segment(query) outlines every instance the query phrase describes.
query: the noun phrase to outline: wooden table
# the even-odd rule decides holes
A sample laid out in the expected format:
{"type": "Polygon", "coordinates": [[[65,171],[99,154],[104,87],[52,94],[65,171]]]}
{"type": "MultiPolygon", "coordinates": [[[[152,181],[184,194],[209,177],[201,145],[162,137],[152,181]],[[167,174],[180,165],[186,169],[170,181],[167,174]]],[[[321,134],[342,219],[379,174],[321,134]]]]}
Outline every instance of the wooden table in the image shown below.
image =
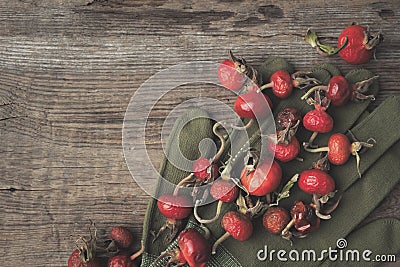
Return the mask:
{"type": "MultiPolygon", "coordinates": [[[[65,266],[76,236],[85,234],[89,218],[96,222],[100,233],[106,233],[115,225],[125,225],[132,230],[136,239],[140,239],[145,210],[150,197],[135,183],[125,163],[121,141],[123,118],[130,99],[140,85],[157,72],[179,63],[200,60],[220,61],[226,58],[228,49],[232,49],[257,67],[267,56],[282,56],[294,64],[297,70],[306,70],[315,64],[327,60],[346,72],[354,68],[336,56],[329,59],[322,58],[302,40],[308,27],[319,31],[324,42],[333,45],[341,30],[353,21],[370,26],[373,31],[381,30],[386,37],[376,53],[376,59],[363,66],[380,75],[381,90],[373,107],[391,94],[399,95],[400,41],[399,33],[400,7],[397,1],[368,1],[354,0],[344,4],[340,1],[205,1],[187,1],[183,3],[168,1],[77,0],[41,1],[0,1],[0,170],[0,247],[1,266],[65,266]]],[[[168,95],[154,109],[148,125],[149,134],[147,143],[155,165],[159,164],[161,157],[159,131],[168,112],[183,101],[199,94],[181,87],[168,95]]],[[[392,216],[400,218],[400,185],[386,199],[365,221],[392,216]]],[[[217,97],[229,103],[227,92],[199,89],[204,96],[217,97]]]]}

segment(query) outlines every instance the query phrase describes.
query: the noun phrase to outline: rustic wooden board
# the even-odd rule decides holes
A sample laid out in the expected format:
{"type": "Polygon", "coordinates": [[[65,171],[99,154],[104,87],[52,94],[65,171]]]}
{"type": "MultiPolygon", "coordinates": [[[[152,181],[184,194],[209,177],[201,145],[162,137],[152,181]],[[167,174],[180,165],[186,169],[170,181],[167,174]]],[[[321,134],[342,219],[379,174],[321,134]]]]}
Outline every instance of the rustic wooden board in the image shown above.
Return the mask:
{"type": "MultiPolygon", "coordinates": [[[[338,57],[325,59],[316,54],[302,39],[308,27],[320,31],[324,41],[333,45],[342,28],[354,21],[383,32],[385,39],[372,61],[366,67],[380,75],[381,90],[375,105],[391,94],[400,95],[398,84],[400,63],[399,1],[350,1],[345,4],[341,1],[213,1],[199,2],[96,0],[49,1],[26,0],[22,1],[0,1],[0,150],[1,154],[0,167],[0,254],[2,266],[65,266],[69,254],[74,247],[74,239],[70,235],[85,234],[88,217],[96,221],[98,228],[107,232],[116,224],[126,225],[132,230],[137,240],[141,238],[141,226],[149,196],[134,182],[125,163],[121,143],[121,131],[125,110],[133,93],[148,78],[159,71],[178,63],[196,60],[209,60],[220,61],[226,57],[228,49],[232,49],[257,66],[268,56],[283,56],[293,63],[297,69],[307,69],[314,64],[328,60],[345,72],[355,67],[346,64],[338,57]]],[[[147,144],[155,166],[159,164],[161,157],[159,133],[164,119],[172,108],[186,99],[198,96],[216,97],[229,104],[233,98],[227,93],[197,86],[178,88],[163,98],[154,109],[149,123],[147,144]]],[[[400,217],[400,185],[396,188],[365,222],[380,217],[400,217]]]]}

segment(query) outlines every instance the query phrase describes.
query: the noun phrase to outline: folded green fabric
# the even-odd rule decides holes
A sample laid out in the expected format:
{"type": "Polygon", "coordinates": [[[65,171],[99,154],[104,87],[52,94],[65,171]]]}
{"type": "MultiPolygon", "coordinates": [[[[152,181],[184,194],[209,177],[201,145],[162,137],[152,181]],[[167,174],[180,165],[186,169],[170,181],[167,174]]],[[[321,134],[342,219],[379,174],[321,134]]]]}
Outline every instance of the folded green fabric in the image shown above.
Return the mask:
{"type": "MultiPolygon", "coordinates": [[[[400,251],[400,230],[400,220],[393,218],[387,218],[374,221],[353,232],[346,238],[347,246],[342,249],[342,258],[340,258],[340,254],[335,261],[328,259],[321,264],[322,267],[335,266],[378,266],[385,262],[394,262],[395,260],[394,256],[400,251]],[[369,250],[372,254],[365,252],[369,250]]],[[[332,259],[336,259],[333,256],[332,259]]]]}
{"type": "MultiPolygon", "coordinates": [[[[361,120],[352,130],[356,137],[363,141],[371,137],[377,139],[377,145],[366,153],[361,155],[361,168],[363,172],[363,178],[359,179],[356,172],[354,158],[345,165],[332,167],[331,175],[337,180],[338,189],[344,193],[342,202],[330,221],[322,222],[322,226],[317,232],[302,240],[296,240],[293,248],[321,250],[330,246],[334,246],[337,239],[346,237],[356,225],[376,207],[382,199],[399,180],[399,170],[398,163],[400,147],[398,142],[400,130],[398,120],[400,119],[392,114],[398,114],[399,104],[399,98],[389,98],[371,114],[361,120]],[[389,132],[383,132],[385,127],[390,127],[389,132]],[[382,176],[386,178],[382,182],[382,176]]],[[[258,261],[256,253],[266,245],[271,244],[271,249],[291,249],[288,242],[279,237],[266,233],[259,219],[255,221],[255,233],[249,241],[239,242],[231,239],[224,242],[217,254],[208,265],[212,267],[223,266],[263,266],[266,262],[258,261]]],[[[207,119],[195,119],[178,133],[173,131],[170,136],[167,147],[168,157],[176,156],[174,150],[179,148],[186,157],[193,160],[201,156],[197,145],[203,138],[214,138],[211,128],[213,123],[207,119]]],[[[153,244],[151,242],[150,230],[156,230],[164,223],[165,219],[157,210],[156,201],[152,200],[147,211],[143,233],[143,242],[147,251],[143,254],[142,266],[163,266],[161,262],[153,263],[157,256],[169,247],[161,243],[162,237],[153,244]]],[[[344,132],[351,127],[367,107],[367,103],[348,104],[349,114],[345,118],[335,125],[335,132],[344,132]]],[[[166,160],[162,164],[160,174],[175,184],[188,174],[176,168],[166,160]]],[[[297,96],[294,100],[282,101],[276,106],[278,111],[287,106],[295,106],[304,112],[311,108],[303,102],[297,103],[297,96]]],[[[283,164],[285,178],[289,179],[292,174],[306,167],[305,163],[295,163],[283,164]]],[[[200,110],[194,110],[189,112],[181,119],[177,121],[174,128],[181,129],[182,123],[192,116],[201,114],[201,117],[207,118],[207,113],[200,110]]],[[[302,194],[297,188],[289,199],[281,203],[288,208],[296,198],[309,200],[309,196],[302,194]]],[[[218,222],[209,227],[216,238],[223,232],[218,222]]],[[[215,211],[215,204],[210,204],[202,210],[205,218],[215,211]]],[[[317,156],[303,152],[302,156],[306,155],[305,161],[311,163],[317,156]]],[[[300,140],[306,140],[310,134],[305,131],[300,131],[300,140]]],[[[320,137],[318,144],[323,145],[327,140],[328,134],[320,137]]],[[[187,227],[198,227],[194,221],[189,221],[187,227]]],[[[378,245],[369,249],[382,249],[382,244],[374,242],[378,245]]],[[[232,205],[224,205],[224,210],[233,209],[232,205]]],[[[282,262],[274,262],[277,266],[282,262]]],[[[252,145],[257,144],[257,139],[252,145]]],[[[349,242],[354,239],[349,237],[349,242]]],[[[177,245],[173,242],[171,246],[177,245]]]]}
{"type": "MultiPolygon", "coordinates": [[[[356,171],[351,169],[348,165],[356,162],[350,162],[344,166],[332,167],[332,173],[335,169],[335,175],[342,174],[339,176],[332,175],[337,181],[344,181],[343,184],[349,184],[354,183],[344,194],[339,208],[332,214],[333,218],[327,221],[323,221],[319,230],[304,239],[295,240],[294,246],[292,248],[301,250],[308,249],[312,249],[319,251],[330,246],[334,246],[337,239],[345,237],[369,214],[400,180],[400,167],[397,163],[399,159],[400,144],[398,141],[390,150],[384,153],[376,162],[367,160],[374,157],[368,158],[364,157],[366,154],[361,155],[365,166],[371,166],[361,179],[358,178],[356,171]],[[351,178],[351,182],[346,181],[351,178]]],[[[259,266],[261,262],[257,260],[256,254],[264,245],[273,244],[270,248],[275,250],[284,249],[289,250],[291,249],[287,242],[279,237],[266,233],[258,219],[254,224],[255,226],[254,232],[258,233],[246,242],[240,242],[230,239],[224,242],[222,245],[230,251],[238,251],[242,248],[246,248],[247,253],[234,253],[235,257],[246,266],[259,266]]],[[[374,117],[385,118],[388,110],[396,110],[399,106],[399,97],[395,98],[390,98],[379,107],[363,121],[368,122],[363,124],[367,129],[370,128],[370,132],[381,131],[389,124],[396,120],[396,113],[388,113],[392,116],[386,120],[375,120],[374,117]]],[[[296,199],[310,200],[310,197],[301,192],[296,186],[290,198],[281,202],[282,206],[290,207],[296,199]]],[[[397,131],[392,131],[391,142],[399,139],[400,130],[397,124],[397,131]]],[[[353,130],[356,134],[361,133],[361,129],[366,129],[357,125],[353,130]]],[[[346,189],[338,182],[340,192],[346,189]]],[[[278,266],[285,263],[274,261],[274,265],[278,266]]],[[[386,150],[383,146],[379,150],[386,151],[391,145],[387,145],[386,150]]],[[[373,149],[367,153],[374,153],[373,149]]],[[[314,265],[310,263],[306,265],[314,265]]]]}
{"type": "MultiPolygon", "coordinates": [[[[207,152],[207,147],[203,147],[200,152],[199,145],[201,141],[208,138],[213,140],[214,136],[212,129],[212,122],[209,118],[208,113],[203,110],[198,109],[194,109],[189,111],[177,120],[171,132],[165,149],[166,153],[160,167],[160,176],[166,178],[175,185],[181,180],[188,175],[188,172],[176,167],[175,165],[168,161],[168,159],[179,159],[183,156],[190,160],[195,160],[201,156],[211,156],[209,155],[201,155],[201,152],[207,152]]],[[[153,243],[150,231],[158,231],[165,222],[165,218],[159,213],[155,199],[151,199],[149,203],[144,222],[142,243],[145,247],[147,252],[154,255],[160,255],[166,248],[162,241],[165,236],[161,236],[157,241],[153,243]]],[[[169,185],[163,182],[163,179],[159,179],[156,195],[160,195],[164,190],[172,194],[173,188],[164,188],[169,185]]],[[[191,170],[192,164],[187,166],[183,166],[184,169],[191,170]]]]}

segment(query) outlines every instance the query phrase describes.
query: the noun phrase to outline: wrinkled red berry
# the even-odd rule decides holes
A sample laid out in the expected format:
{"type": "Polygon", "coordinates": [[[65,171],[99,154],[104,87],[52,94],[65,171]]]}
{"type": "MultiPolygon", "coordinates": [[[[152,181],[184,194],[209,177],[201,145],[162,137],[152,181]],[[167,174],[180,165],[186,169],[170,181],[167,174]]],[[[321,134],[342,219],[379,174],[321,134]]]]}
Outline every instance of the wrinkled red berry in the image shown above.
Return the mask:
{"type": "Polygon", "coordinates": [[[223,202],[230,202],[234,201],[237,197],[239,192],[238,188],[233,182],[220,179],[215,181],[214,181],[211,187],[210,192],[213,198],[223,202]]]}
{"type": "Polygon", "coordinates": [[[234,104],[234,109],[239,116],[243,118],[261,118],[265,117],[271,113],[272,103],[268,96],[260,92],[249,91],[251,92],[246,93],[242,95],[238,96],[234,104]]]}
{"type": "Polygon", "coordinates": [[[279,185],[282,178],[282,170],[279,164],[274,160],[271,165],[268,159],[259,163],[254,171],[248,172],[246,167],[242,170],[241,177],[241,183],[251,195],[260,196],[264,196],[269,193],[273,192],[279,185]]]}
{"type": "Polygon", "coordinates": [[[286,98],[292,94],[293,88],[292,80],[290,74],[285,70],[278,70],[272,74],[270,80],[273,84],[272,88],[273,92],[274,95],[278,97],[283,99],[286,98]]]}
{"type": "Polygon", "coordinates": [[[222,227],[234,238],[240,241],[244,241],[248,239],[249,239],[252,234],[253,230],[253,225],[249,218],[245,215],[237,212],[232,211],[228,211],[223,217],[221,223],[222,227]]]}
{"type": "Polygon", "coordinates": [[[277,143],[276,145],[273,141],[268,142],[268,148],[270,152],[270,153],[274,153],[274,158],[282,162],[288,162],[296,158],[300,151],[300,145],[296,137],[292,136],[289,144],[281,144],[277,143]]]}
{"type": "Polygon", "coordinates": [[[306,170],[301,173],[298,179],[298,184],[301,190],[309,194],[327,195],[329,193],[335,191],[335,183],[332,177],[327,173],[321,170],[315,169],[309,169],[311,170],[306,170]]]}
{"type": "Polygon", "coordinates": [[[288,211],[281,207],[271,207],[266,210],[266,211],[263,216],[263,225],[268,232],[275,234],[280,234],[282,231],[290,221],[290,216],[288,211]]]}
{"type": "Polygon", "coordinates": [[[191,205],[192,207],[192,203],[187,197],[183,196],[175,196],[167,194],[159,197],[157,204],[159,210],[165,217],[173,219],[183,219],[189,216],[192,210],[191,205]]]}
{"type": "Polygon", "coordinates": [[[178,239],[178,245],[181,252],[188,265],[191,267],[205,267],[210,259],[211,253],[211,246],[209,242],[204,238],[204,236],[197,231],[193,229],[185,229],[179,234],[178,239]]]}
{"type": "Polygon", "coordinates": [[[111,239],[112,240],[113,240],[117,243],[118,247],[123,248],[128,248],[133,245],[133,236],[131,232],[126,228],[122,226],[117,226],[112,229],[109,235],[111,239]]]}
{"type": "Polygon", "coordinates": [[[339,51],[339,55],[343,58],[342,59],[351,64],[363,64],[368,62],[373,55],[375,46],[380,42],[383,38],[381,34],[374,38],[370,37],[366,28],[359,25],[352,25],[345,28],[339,36],[338,39],[338,47],[340,47],[346,42],[346,38],[348,39],[348,43],[343,49],[339,51]]]}
{"type": "Polygon", "coordinates": [[[196,177],[200,180],[204,181],[209,179],[212,178],[216,178],[219,176],[218,167],[216,164],[210,162],[210,160],[205,158],[200,158],[195,161],[193,168],[193,172],[196,177]]]}
{"type": "Polygon", "coordinates": [[[332,131],[333,127],[333,120],[331,116],[326,112],[323,109],[315,107],[317,108],[310,111],[304,116],[303,120],[303,124],[306,129],[310,131],[322,133],[326,133],[332,131]]]}
{"type": "Polygon", "coordinates": [[[330,99],[332,105],[336,106],[340,106],[345,104],[350,98],[352,94],[352,89],[349,83],[345,77],[341,76],[335,76],[330,79],[328,86],[325,96],[329,99],[330,99]]]}
{"type": "Polygon", "coordinates": [[[219,65],[218,70],[218,77],[221,84],[225,87],[230,90],[237,90],[241,89],[245,82],[247,77],[244,74],[237,71],[234,62],[230,60],[225,60],[219,65]]]}
{"type": "Polygon", "coordinates": [[[73,251],[68,260],[68,267],[100,267],[100,262],[99,258],[96,257],[87,262],[84,262],[81,255],[81,251],[78,249],[77,249],[73,251]]]}

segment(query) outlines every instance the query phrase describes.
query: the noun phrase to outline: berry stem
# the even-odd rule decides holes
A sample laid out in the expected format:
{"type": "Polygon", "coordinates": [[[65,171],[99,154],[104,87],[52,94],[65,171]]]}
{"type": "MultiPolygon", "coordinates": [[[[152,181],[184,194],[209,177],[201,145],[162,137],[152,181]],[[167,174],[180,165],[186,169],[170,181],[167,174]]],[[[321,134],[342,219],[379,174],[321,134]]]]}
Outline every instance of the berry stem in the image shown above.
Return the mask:
{"type": "Polygon", "coordinates": [[[325,91],[329,88],[328,87],[324,85],[321,85],[313,87],[306,92],[301,98],[301,100],[305,100],[306,99],[314,92],[318,90],[321,90],[325,91]]]}
{"type": "Polygon", "coordinates": [[[313,142],[317,136],[318,134],[318,132],[313,132],[308,142],[304,142],[303,145],[304,149],[307,149],[309,147],[314,147],[313,142]]]}
{"type": "Polygon", "coordinates": [[[213,157],[212,162],[212,163],[216,163],[218,160],[222,155],[225,149],[226,145],[226,141],[224,135],[223,135],[217,131],[217,128],[222,124],[218,123],[215,123],[212,130],[213,130],[213,132],[220,140],[221,144],[219,149],[215,156],[213,157]]]}
{"type": "Polygon", "coordinates": [[[327,215],[320,213],[321,205],[320,200],[319,202],[318,196],[314,194],[313,197],[313,199],[314,203],[310,203],[310,206],[314,209],[316,216],[320,218],[320,219],[327,220],[331,218],[331,217],[328,213],[327,215]]]}
{"type": "Polygon", "coordinates": [[[217,248],[220,244],[231,236],[227,231],[226,233],[225,233],[217,240],[216,241],[213,246],[212,249],[212,254],[216,254],[216,250],[217,248]]]}
{"type": "Polygon", "coordinates": [[[176,186],[173,193],[174,196],[177,196],[180,188],[186,183],[190,181],[194,178],[194,174],[192,173],[190,173],[190,174],[179,182],[176,186]]]}
{"type": "Polygon", "coordinates": [[[309,88],[314,85],[314,86],[317,85],[321,84],[321,82],[315,78],[310,77],[308,76],[312,73],[311,72],[303,71],[299,71],[297,72],[296,72],[291,75],[292,79],[292,83],[293,87],[299,88],[301,90],[308,88],[309,88]]]}
{"type": "Polygon", "coordinates": [[[271,88],[274,86],[274,82],[270,82],[270,83],[265,84],[260,87],[259,88],[260,91],[262,91],[266,89],[271,88]]]}
{"type": "Polygon", "coordinates": [[[246,125],[242,126],[237,126],[233,125],[232,128],[238,130],[246,130],[250,128],[255,122],[255,119],[251,118],[253,119],[250,119],[246,125]]]}
{"type": "Polygon", "coordinates": [[[309,29],[308,30],[305,36],[304,40],[312,46],[312,47],[317,49],[317,52],[324,56],[328,56],[336,54],[345,47],[348,43],[348,39],[346,36],[346,40],[343,44],[343,45],[338,48],[335,48],[331,46],[325,45],[319,42],[317,34],[309,29]]]}
{"type": "Polygon", "coordinates": [[[141,249],[130,256],[130,260],[132,261],[136,259],[138,257],[144,252],[145,248],[143,243],[143,239],[141,242],[141,249]]]}
{"type": "Polygon", "coordinates": [[[282,229],[281,236],[286,236],[288,233],[290,229],[295,223],[295,219],[293,217],[291,220],[283,230],[282,229]]]}
{"type": "Polygon", "coordinates": [[[308,152],[314,153],[323,152],[329,152],[329,147],[325,147],[315,148],[313,149],[308,147],[304,147],[304,149],[308,152]]]}
{"type": "Polygon", "coordinates": [[[209,219],[204,219],[200,217],[197,210],[200,200],[197,200],[194,207],[194,215],[197,221],[202,224],[207,224],[211,223],[215,221],[219,218],[221,211],[223,202],[222,201],[218,201],[216,212],[215,216],[213,218],[209,219]]]}

